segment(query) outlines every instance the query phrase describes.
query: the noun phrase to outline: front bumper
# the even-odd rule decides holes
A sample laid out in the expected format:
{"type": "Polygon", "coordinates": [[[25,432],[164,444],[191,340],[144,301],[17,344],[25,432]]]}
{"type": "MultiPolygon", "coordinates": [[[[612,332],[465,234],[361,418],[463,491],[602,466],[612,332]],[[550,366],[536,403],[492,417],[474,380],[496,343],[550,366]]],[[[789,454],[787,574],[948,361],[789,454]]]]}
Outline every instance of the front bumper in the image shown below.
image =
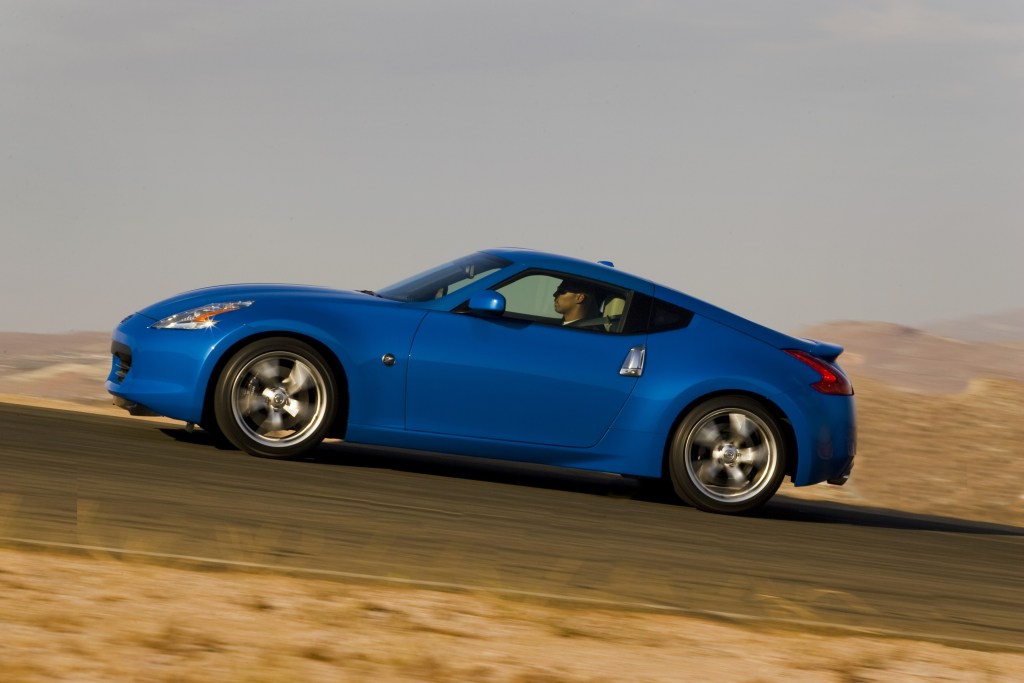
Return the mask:
{"type": "Polygon", "coordinates": [[[105,385],[114,398],[114,404],[124,408],[134,415],[158,415],[197,423],[201,420],[206,389],[212,369],[216,351],[225,340],[229,332],[218,327],[204,330],[176,330],[154,329],[149,326],[155,321],[145,316],[136,314],[127,318],[114,330],[112,344],[112,366],[105,385]]]}

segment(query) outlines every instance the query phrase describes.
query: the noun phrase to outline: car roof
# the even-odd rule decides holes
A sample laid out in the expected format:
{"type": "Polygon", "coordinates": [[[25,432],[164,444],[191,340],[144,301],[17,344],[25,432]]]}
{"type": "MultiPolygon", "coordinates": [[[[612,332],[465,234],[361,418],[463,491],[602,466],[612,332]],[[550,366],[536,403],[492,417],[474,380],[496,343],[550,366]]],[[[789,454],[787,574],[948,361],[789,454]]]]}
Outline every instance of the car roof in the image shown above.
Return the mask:
{"type": "Polygon", "coordinates": [[[486,253],[501,257],[525,268],[536,268],[570,273],[582,277],[601,281],[650,294],[652,294],[655,283],[645,278],[625,272],[607,264],[530,249],[506,247],[482,250],[486,253]]]}

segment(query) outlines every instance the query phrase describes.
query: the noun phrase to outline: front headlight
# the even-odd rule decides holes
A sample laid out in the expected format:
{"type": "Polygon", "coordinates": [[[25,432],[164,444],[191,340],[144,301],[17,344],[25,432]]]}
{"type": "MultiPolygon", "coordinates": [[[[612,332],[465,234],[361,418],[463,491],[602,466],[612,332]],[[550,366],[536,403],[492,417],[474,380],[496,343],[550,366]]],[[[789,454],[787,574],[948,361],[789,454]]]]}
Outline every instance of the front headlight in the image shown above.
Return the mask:
{"type": "Polygon", "coordinates": [[[253,302],[252,300],[220,303],[213,303],[169,316],[151,325],[152,328],[163,329],[180,329],[187,330],[206,329],[216,326],[216,316],[250,306],[253,302]]]}

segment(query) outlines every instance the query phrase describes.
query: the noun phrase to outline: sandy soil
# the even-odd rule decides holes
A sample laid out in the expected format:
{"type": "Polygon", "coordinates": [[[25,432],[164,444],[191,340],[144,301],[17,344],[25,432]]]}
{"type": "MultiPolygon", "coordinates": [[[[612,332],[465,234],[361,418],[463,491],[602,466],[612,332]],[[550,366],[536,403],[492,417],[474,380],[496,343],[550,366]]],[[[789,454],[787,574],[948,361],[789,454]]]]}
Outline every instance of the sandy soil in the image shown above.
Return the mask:
{"type": "Polygon", "coordinates": [[[101,557],[66,557],[0,549],[0,676],[6,682],[83,681],[197,682],[380,681],[553,683],[612,681],[712,681],[837,683],[907,681],[1018,682],[1024,674],[1024,654],[967,651],[934,644],[887,639],[773,631],[668,615],[557,607],[474,594],[360,586],[276,576],[206,572],[141,564],[101,557]]]}
{"type": "MultiPolygon", "coordinates": [[[[0,680],[14,683],[44,681],[269,681],[467,681],[529,683],[708,680],[749,682],[1024,681],[1024,654],[979,652],[904,640],[764,630],[670,615],[606,611],[520,602],[488,595],[391,588],[138,563],[99,555],[81,557],[0,548],[0,680]]],[[[788,495],[1024,526],[1024,383],[1013,377],[971,380],[951,391],[897,389],[861,372],[873,351],[854,359],[860,425],[858,463],[848,486],[782,489],[788,495]]],[[[0,364],[10,392],[0,400],[124,415],[108,403],[101,385],[110,366],[101,334],[90,337],[87,351],[68,350],[71,336],[56,341],[23,334],[17,344],[0,343],[0,364]]],[[[959,369],[947,378],[966,376],[959,369]]]]}

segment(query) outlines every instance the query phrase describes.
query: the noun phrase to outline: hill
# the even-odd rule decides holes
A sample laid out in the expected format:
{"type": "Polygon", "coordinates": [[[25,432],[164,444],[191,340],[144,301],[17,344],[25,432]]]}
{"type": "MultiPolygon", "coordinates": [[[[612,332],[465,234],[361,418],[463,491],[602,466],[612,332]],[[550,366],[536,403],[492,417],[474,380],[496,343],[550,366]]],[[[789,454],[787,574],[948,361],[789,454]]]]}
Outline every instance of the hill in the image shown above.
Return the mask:
{"type": "Polygon", "coordinates": [[[987,314],[933,322],[922,325],[921,328],[932,334],[968,341],[993,342],[1010,342],[1024,340],[1024,308],[993,314],[987,314]]]}
{"type": "Polygon", "coordinates": [[[1024,341],[990,342],[971,342],[932,334],[918,329],[890,323],[846,321],[815,326],[801,331],[799,335],[840,344],[847,350],[838,361],[850,374],[866,377],[896,387],[918,391],[944,393],[965,391],[972,379],[993,378],[1024,382],[1024,341]]]}

